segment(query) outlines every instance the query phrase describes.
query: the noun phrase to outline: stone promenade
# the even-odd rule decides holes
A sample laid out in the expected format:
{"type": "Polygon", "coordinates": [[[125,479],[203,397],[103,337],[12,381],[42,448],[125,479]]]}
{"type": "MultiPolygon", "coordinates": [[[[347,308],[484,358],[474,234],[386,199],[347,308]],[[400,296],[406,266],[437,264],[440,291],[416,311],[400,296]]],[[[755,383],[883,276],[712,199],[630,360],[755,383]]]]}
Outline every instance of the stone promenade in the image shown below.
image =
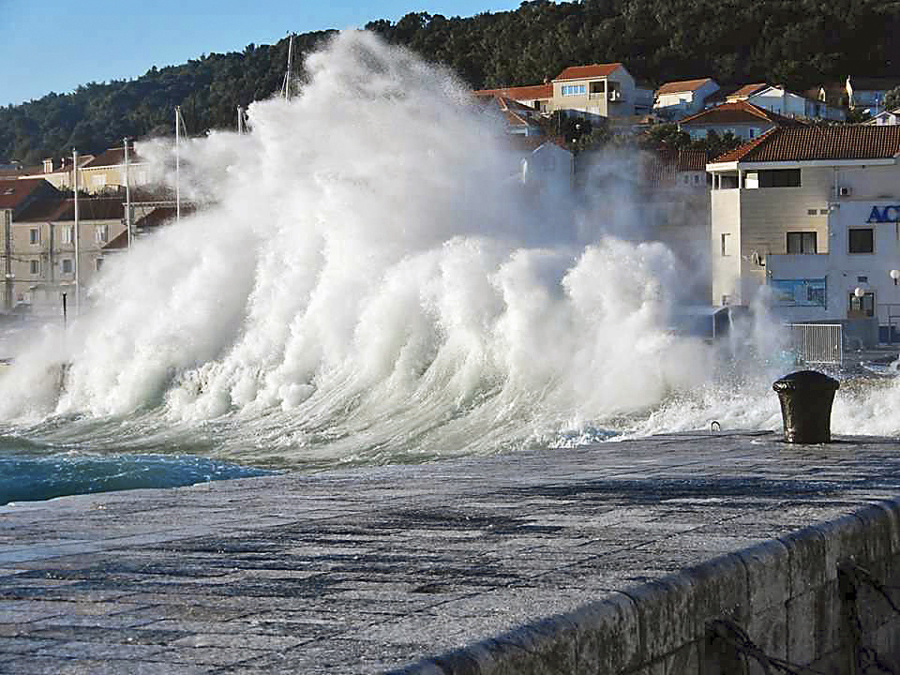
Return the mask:
{"type": "Polygon", "coordinates": [[[601,444],[586,449],[541,451],[404,466],[242,479],[171,490],[146,490],[73,497],[0,507],[0,673],[375,673],[403,667],[667,575],[672,572],[855,511],[867,504],[900,495],[900,445],[880,438],[845,438],[826,446],[786,446],[772,433],[700,433],[601,444]]]}

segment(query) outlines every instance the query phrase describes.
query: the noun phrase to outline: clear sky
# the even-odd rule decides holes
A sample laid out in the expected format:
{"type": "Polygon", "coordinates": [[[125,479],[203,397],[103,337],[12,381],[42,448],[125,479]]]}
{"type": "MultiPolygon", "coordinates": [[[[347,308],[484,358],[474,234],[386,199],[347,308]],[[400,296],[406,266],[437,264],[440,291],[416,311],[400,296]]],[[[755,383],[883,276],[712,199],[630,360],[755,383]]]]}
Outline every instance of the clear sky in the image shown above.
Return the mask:
{"type": "Polygon", "coordinates": [[[0,0],[0,105],[17,104],[52,92],[69,93],[80,84],[138,77],[150,68],[183,63],[204,53],[240,51],[248,44],[273,44],[291,31],[299,33],[330,28],[361,27],[373,19],[397,20],[409,12],[420,11],[452,17],[516,9],[520,0],[225,0],[137,0],[86,2],[51,0],[0,0]]]}

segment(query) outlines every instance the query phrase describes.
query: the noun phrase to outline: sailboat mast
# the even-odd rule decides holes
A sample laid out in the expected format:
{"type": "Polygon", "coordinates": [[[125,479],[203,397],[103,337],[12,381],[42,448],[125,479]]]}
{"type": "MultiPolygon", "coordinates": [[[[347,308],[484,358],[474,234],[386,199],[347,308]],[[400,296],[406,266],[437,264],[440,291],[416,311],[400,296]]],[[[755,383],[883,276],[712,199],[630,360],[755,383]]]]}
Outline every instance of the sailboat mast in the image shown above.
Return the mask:
{"type": "Polygon", "coordinates": [[[289,100],[291,96],[291,77],[292,71],[294,34],[291,32],[289,39],[287,62],[287,69],[285,75],[282,92],[283,97],[285,100],[289,100]]]}
{"type": "Polygon", "coordinates": [[[176,174],[176,222],[180,221],[181,210],[180,191],[180,117],[181,119],[180,106],[175,106],[175,133],[176,137],[175,146],[176,174]]]}

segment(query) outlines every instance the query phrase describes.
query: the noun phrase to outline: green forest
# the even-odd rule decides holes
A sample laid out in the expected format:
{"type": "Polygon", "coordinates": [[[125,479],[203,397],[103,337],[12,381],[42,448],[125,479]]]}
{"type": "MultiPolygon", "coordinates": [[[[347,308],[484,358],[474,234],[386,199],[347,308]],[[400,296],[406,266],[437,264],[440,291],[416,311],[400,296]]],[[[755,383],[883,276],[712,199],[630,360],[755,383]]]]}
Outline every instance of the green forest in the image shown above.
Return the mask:
{"type": "MultiPolygon", "coordinates": [[[[395,44],[407,46],[428,60],[448,66],[474,88],[535,84],[553,78],[567,65],[622,61],[636,78],[655,86],[665,81],[710,76],[723,85],[764,81],[800,91],[827,83],[841,83],[847,76],[890,77],[900,74],[893,57],[893,37],[900,28],[900,3],[887,0],[764,0],[754,3],[731,0],[586,0],[554,3],[547,0],[532,0],[513,11],[481,14],[466,18],[412,12],[396,22],[377,20],[365,26],[395,44]]],[[[182,65],[150,70],[134,80],[84,84],[71,94],[51,94],[25,104],[0,108],[0,164],[14,160],[29,163],[69,154],[73,147],[84,153],[96,153],[121,142],[122,138],[172,133],[173,106],[180,105],[189,132],[196,135],[212,128],[235,128],[237,108],[279,92],[287,58],[287,37],[275,45],[249,45],[241,52],[203,55],[182,65]]],[[[296,63],[327,39],[329,32],[302,33],[295,37],[296,63]]]]}

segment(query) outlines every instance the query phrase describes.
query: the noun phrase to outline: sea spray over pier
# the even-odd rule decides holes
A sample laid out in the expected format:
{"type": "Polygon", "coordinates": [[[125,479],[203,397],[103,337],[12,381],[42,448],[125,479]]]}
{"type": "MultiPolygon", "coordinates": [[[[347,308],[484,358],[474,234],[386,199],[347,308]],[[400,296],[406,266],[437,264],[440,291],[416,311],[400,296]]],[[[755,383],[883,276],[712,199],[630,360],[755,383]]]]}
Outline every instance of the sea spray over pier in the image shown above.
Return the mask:
{"type": "MultiPolygon", "coordinates": [[[[93,449],[171,449],[200,443],[208,454],[245,463],[303,466],[414,461],[466,453],[493,453],[535,444],[568,444],[627,434],[705,427],[712,418],[731,428],[777,427],[778,405],[768,388],[782,367],[768,359],[778,340],[774,322],[761,321],[741,336],[746,357],[721,368],[716,347],[669,331],[670,319],[692,274],[665,245],[651,241],[653,232],[624,191],[590,194],[527,191],[519,180],[520,160],[510,149],[498,121],[485,113],[452,75],[366,33],[345,32],[307,60],[308,81],[293,101],[271,100],[250,106],[250,134],[215,133],[189,143],[182,156],[183,191],[204,208],[138,243],[129,253],[109,262],[87,301],[88,308],[66,331],[48,328],[0,379],[0,414],[13,430],[54,442],[86,444],[93,449]],[[601,201],[616,216],[605,222],[592,207],[601,201]]],[[[900,429],[896,412],[875,422],[837,401],[833,429],[838,433],[900,429]]],[[[172,145],[156,140],[139,148],[165,172],[172,145]]]]}

